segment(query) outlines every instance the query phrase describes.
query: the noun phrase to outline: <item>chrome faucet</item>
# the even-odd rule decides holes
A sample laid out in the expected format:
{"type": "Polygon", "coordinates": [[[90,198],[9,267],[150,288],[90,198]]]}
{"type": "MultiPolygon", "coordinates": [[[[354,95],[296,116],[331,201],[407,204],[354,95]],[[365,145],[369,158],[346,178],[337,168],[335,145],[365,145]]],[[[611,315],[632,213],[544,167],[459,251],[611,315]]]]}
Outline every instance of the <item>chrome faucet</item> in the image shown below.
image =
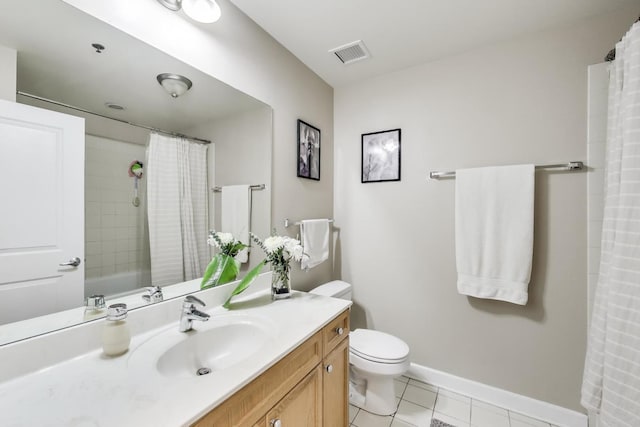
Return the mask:
{"type": "Polygon", "coordinates": [[[143,295],[142,294],[142,299],[148,303],[155,303],[163,301],[163,296],[162,289],[158,286],[154,286],[156,287],[149,287],[145,288],[147,293],[143,295]]]}
{"type": "Polygon", "coordinates": [[[195,303],[203,307],[206,305],[203,301],[191,295],[189,295],[184,298],[182,309],[180,321],[179,332],[186,332],[192,330],[192,324],[193,320],[204,321],[208,321],[210,316],[210,315],[201,311],[197,309],[195,303]]]}

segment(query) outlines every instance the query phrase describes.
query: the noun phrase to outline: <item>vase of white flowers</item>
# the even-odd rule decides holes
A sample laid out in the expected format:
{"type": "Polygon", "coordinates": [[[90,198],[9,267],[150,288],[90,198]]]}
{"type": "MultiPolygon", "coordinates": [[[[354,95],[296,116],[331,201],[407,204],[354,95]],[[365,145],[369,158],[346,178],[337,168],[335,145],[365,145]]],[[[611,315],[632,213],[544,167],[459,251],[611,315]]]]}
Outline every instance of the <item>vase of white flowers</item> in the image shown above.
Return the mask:
{"type": "Polygon", "coordinates": [[[252,239],[266,254],[266,258],[246,275],[225,303],[224,307],[229,308],[229,304],[232,297],[244,291],[257,276],[264,265],[271,264],[272,270],[272,284],[271,289],[272,299],[277,300],[291,297],[290,266],[290,260],[301,261],[303,254],[303,249],[299,240],[286,236],[273,235],[262,241],[254,234],[250,233],[252,239]]]}
{"type": "Polygon", "coordinates": [[[213,287],[234,281],[237,277],[240,267],[240,262],[234,258],[238,253],[246,247],[246,245],[235,239],[231,233],[224,233],[213,230],[209,233],[208,244],[219,249],[219,252],[215,255],[205,271],[201,284],[201,289],[213,287]]]}

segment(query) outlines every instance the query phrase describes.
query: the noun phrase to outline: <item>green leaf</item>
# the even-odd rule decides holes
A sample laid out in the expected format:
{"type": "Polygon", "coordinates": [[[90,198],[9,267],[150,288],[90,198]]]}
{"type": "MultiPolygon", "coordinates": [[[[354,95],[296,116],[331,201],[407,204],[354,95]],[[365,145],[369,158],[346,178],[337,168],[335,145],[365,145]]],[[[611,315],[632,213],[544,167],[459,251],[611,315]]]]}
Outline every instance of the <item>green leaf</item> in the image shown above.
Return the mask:
{"type": "Polygon", "coordinates": [[[223,254],[216,254],[206,269],[201,282],[201,289],[204,289],[217,286],[234,281],[237,277],[239,272],[240,264],[238,261],[233,258],[223,254]]]}
{"type": "Polygon", "coordinates": [[[233,291],[227,300],[223,305],[223,307],[229,309],[229,305],[232,298],[246,290],[259,274],[261,270],[264,266],[266,264],[266,260],[263,261],[247,273],[237,286],[233,291]]]}

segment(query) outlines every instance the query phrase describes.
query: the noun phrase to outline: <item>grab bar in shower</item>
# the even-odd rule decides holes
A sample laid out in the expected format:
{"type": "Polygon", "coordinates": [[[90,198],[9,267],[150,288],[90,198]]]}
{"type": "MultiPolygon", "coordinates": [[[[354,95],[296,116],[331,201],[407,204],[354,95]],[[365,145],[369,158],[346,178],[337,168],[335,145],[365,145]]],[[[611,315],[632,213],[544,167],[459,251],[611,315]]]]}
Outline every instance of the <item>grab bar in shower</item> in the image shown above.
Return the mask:
{"type": "MultiPolygon", "coordinates": [[[[254,185],[250,185],[249,187],[252,191],[263,190],[267,187],[266,186],[265,184],[258,184],[254,185]]],[[[216,186],[212,188],[213,193],[214,192],[220,192],[222,191],[222,187],[218,186],[216,186]]]]}
{"type": "MultiPolygon", "coordinates": [[[[539,165],[535,166],[535,170],[556,170],[575,171],[584,169],[584,163],[581,161],[570,161],[572,162],[557,164],[553,164],[539,165]]],[[[429,173],[429,179],[455,178],[456,172],[454,171],[433,171],[429,173]]]]}

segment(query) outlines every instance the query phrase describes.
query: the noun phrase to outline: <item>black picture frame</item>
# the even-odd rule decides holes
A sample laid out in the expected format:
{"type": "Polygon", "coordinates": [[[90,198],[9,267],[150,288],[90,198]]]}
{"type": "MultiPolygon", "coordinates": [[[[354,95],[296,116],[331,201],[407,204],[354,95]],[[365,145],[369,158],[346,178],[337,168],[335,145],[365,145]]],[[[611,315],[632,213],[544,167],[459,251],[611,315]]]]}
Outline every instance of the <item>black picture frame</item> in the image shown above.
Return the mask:
{"type": "Polygon", "coordinates": [[[361,183],[367,183],[397,181],[401,181],[401,128],[374,132],[361,135],[361,183]]]}
{"type": "Polygon", "coordinates": [[[303,178],[320,181],[320,161],[321,139],[321,131],[317,128],[299,119],[297,121],[297,163],[296,161],[297,176],[303,178]]]}

